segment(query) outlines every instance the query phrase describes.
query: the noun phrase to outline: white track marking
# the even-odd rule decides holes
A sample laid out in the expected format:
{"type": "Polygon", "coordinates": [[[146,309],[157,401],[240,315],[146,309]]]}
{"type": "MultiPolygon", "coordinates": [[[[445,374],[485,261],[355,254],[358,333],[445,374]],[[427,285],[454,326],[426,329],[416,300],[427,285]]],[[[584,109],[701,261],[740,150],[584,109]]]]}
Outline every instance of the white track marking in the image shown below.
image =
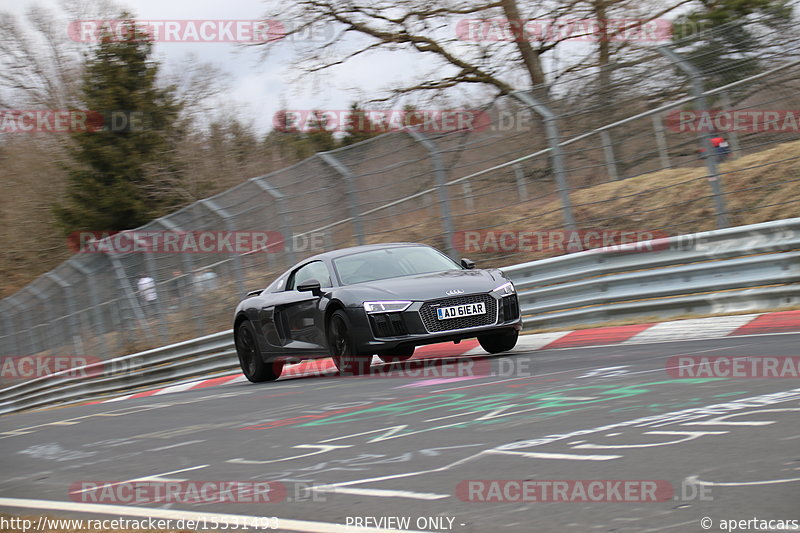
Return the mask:
{"type": "Polygon", "coordinates": [[[169,393],[178,392],[190,389],[195,386],[202,382],[202,379],[197,381],[193,381],[170,386],[158,391],[153,395],[171,394],[169,393]]]}
{"type": "Polygon", "coordinates": [[[622,458],[622,455],[583,455],[542,452],[519,452],[496,450],[489,450],[484,453],[491,454],[521,456],[536,459],[550,459],[573,460],[581,460],[602,461],[622,458]]]}
{"type": "Polygon", "coordinates": [[[514,350],[537,350],[573,332],[573,330],[568,330],[566,331],[550,332],[546,333],[525,335],[520,336],[514,350]]]}
{"type": "Polygon", "coordinates": [[[577,379],[589,378],[594,377],[602,377],[600,378],[620,376],[627,373],[629,371],[623,369],[629,368],[630,365],[624,365],[620,366],[605,367],[598,368],[585,373],[583,375],[577,376],[577,379]]]}
{"type": "Polygon", "coordinates": [[[725,337],[740,327],[752,321],[758,314],[692,319],[658,323],[626,340],[623,345],[647,343],[668,340],[696,340],[707,338],[725,337]]]}
{"type": "Polygon", "coordinates": [[[319,454],[338,449],[353,447],[350,445],[318,445],[316,444],[310,445],[305,444],[293,446],[294,448],[313,449],[318,449],[315,451],[304,454],[292,456],[271,460],[251,460],[240,458],[231,459],[226,461],[227,463],[243,464],[266,464],[279,462],[302,458],[319,454]]]}
{"type": "Polygon", "coordinates": [[[684,437],[675,440],[664,442],[637,444],[615,445],[604,445],[588,443],[574,446],[574,449],[617,449],[621,448],[626,449],[656,447],[677,444],[694,440],[706,435],[720,435],[730,433],[726,431],[686,432],[682,431],[649,431],[642,433],[646,435],[681,435],[684,437]]]}
{"type": "Polygon", "coordinates": [[[128,395],[127,395],[111,399],[103,401],[101,402],[104,403],[108,403],[120,401],[130,398],[136,394],[130,394],[128,395]]]}
{"type": "Polygon", "coordinates": [[[96,490],[99,488],[104,488],[131,482],[134,481],[185,481],[185,479],[163,477],[172,474],[189,471],[200,469],[208,467],[210,465],[200,465],[196,466],[177,470],[154,475],[136,478],[118,482],[105,484],[100,487],[96,486],[76,491],[71,491],[70,494],[76,494],[96,490]]]}
{"type": "MultiPolygon", "coordinates": [[[[800,331],[791,331],[787,332],[776,332],[753,334],[748,334],[732,336],[712,336],[697,338],[685,338],[654,341],[649,341],[646,343],[635,343],[644,345],[657,344],[665,344],[685,342],[693,342],[705,340],[712,340],[735,339],[740,341],[752,337],[764,337],[790,335],[800,335],[800,331]]],[[[545,351],[558,351],[579,350],[603,348],[616,348],[625,343],[614,343],[612,344],[596,345],[576,346],[560,348],[550,348],[545,351]]]]}
{"type": "Polygon", "coordinates": [[[765,485],[787,483],[800,482],[800,478],[792,478],[745,482],[713,482],[700,480],[697,476],[690,476],[685,479],[687,483],[704,486],[728,486],[732,487],[739,486],[748,486],[765,485]]]}
{"type": "Polygon", "coordinates": [[[451,495],[432,493],[425,493],[401,490],[372,489],[366,488],[358,489],[360,488],[332,487],[323,485],[311,488],[316,492],[358,495],[362,496],[383,497],[391,497],[424,500],[436,500],[449,497],[451,495]]]}
{"type": "MultiPolygon", "coordinates": [[[[186,511],[174,509],[163,509],[87,503],[9,498],[0,498],[0,507],[5,507],[102,514],[110,515],[179,520],[192,520],[200,522],[208,519],[211,514],[221,523],[245,523],[258,518],[250,515],[225,514],[207,511],[186,511]]],[[[293,531],[311,533],[352,533],[355,528],[341,524],[291,519],[278,518],[278,531],[293,531]]],[[[358,527],[358,533],[429,533],[410,530],[385,529],[368,527],[358,527]]]]}
{"type": "Polygon", "coordinates": [[[153,448],[146,451],[160,451],[193,444],[198,443],[205,442],[205,440],[191,440],[193,441],[188,441],[170,445],[159,447],[153,448]]]}
{"type": "Polygon", "coordinates": [[[644,533],[661,531],[669,529],[674,531],[681,526],[691,524],[696,524],[699,522],[696,520],[690,520],[692,521],[687,521],[675,524],[671,524],[666,526],[655,528],[649,528],[643,531],[644,533]]]}
{"type": "Polygon", "coordinates": [[[478,346],[476,347],[471,349],[461,354],[462,356],[483,355],[487,353],[482,347],[478,346]]]}

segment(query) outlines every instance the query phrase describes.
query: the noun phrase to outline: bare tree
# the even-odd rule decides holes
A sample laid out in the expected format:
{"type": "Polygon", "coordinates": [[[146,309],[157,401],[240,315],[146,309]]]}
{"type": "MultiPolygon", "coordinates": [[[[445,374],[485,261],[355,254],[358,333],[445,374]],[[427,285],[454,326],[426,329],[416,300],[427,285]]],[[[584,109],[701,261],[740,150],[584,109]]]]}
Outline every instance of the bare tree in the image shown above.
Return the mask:
{"type": "Polygon", "coordinates": [[[380,51],[400,50],[424,55],[430,67],[406,84],[389,88],[388,96],[375,100],[386,100],[412,93],[433,92],[439,95],[450,89],[477,86],[487,88],[495,95],[504,95],[518,89],[538,88],[544,95],[548,86],[562,74],[589,68],[601,71],[619,55],[634,47],[619,35],[663,16],[692,0],[649,0],[645,3],[628,0],[554,0],[547,2],[512,0],[379,0],[375,2],[356,0],[283,0],[267,12],[267,17],[281,21],[286,29],[286,38],[263,44],[266,52],[284,42],[295,44],[299,79],[325,71],[380,51]],[[565,42],[584,37],[594,38],[583,55],[574,53],[563,69],[548,63],[547,57],[565,42]],[[566,19],[593,19],[597,24],[586,26],[585,33],[551,31],[566,19]],[[529,31],[529,20],[553,27],[539,34],[529,31]],[[630,18],[630,24],[609,26],[605,22],[612,16],[630,18]],[[323,42],[301,43],[302,36],[327,34],[323,42]],[[322,26],[333,29],[328,32],[319,31],[322,26]]]}

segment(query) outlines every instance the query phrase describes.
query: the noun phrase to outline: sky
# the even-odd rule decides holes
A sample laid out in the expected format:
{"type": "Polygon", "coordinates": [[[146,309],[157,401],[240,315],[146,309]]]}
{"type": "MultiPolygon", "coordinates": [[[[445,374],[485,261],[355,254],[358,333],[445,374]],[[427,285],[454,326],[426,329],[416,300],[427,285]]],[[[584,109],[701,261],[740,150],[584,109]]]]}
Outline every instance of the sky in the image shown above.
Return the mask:
{"type": "MultiPolygon", "coordinates": [[[[282,108],[297,109],[347,109],[352,101],[364,95],[374,96],[393,81],[416,73],[418,59],[409,54],[392,54],[391,58],[368,58],[347,63],[332,71],[298,83],[292,83],[295,72],[291,70],[293,55],[285,42],[278,47],[265,59],[261,58],[260,47],[245,47],[239,44],[207,42],[192,43],[160,42],[155,45],[155,57],[163,62],[168,69],[188,54],[194,54],[199,60],[216,64],[226,72],[225,78],[228,88],[224,96],[225,106],[235,108],[238,115],[246,122],[251,122],[257,131],[263,133],[271,129],[274,113],[282,108]]],[[[251,20],[263,17],[266,5],[260,0],[230,0],[223,2],[211,0],[116,0],[116,2],[132,11],[138,20],[251,20]]],[[[2,5],[0,9],[21,16],[34,5],[58,11],[58,0],[18,0],[2,5]]]]}
{"type": "MultiPolygon", "coordinates": [[[[154,48],[155,55],[169,71],[190,53],[200,61],[213,63],[223,69],[227,89],[220,101],[225,112],[235,113],[238,118],[251,125],[261,134],[271,130],[275,113],[280,109],[301,110],[317,109],[346,110],[354,100],[360,102],[387,94],[386,87],[407,85],[409,81],[436,67],[429,55],[402,51],[382,51],[357,57],[339,66],[299,82],[295,81],[297,70],[293,69],[295,56],[292,50],[297,44],[289,42],[272,45],[270,54],[264,59],[262,46],[254,47],[222,42],[156,42],[154,48]]],[[[262,0],[112,0],[129,11],[139,20],[256,20],[264,18],[267,6],[262,0]]],[[[2,5],[0,9],[21,16],[34,5],[65,14],[59,8],[59,0],[15,0],[2,5]]],[[[558,55],[548,54],[544,59],[546,71],[556,62],[583,55],[588,51],[586,43],[571,43],[560,45],[558,55]]],[[[62,0],[82,4],[90,4],[95,0],[62,0]]],[[[485,90],[478,92],[471,86],[469,94],[488,94],[485,90]]],[[[447,32],[455,31],[454,25],[441,30],[447,32]]]]}

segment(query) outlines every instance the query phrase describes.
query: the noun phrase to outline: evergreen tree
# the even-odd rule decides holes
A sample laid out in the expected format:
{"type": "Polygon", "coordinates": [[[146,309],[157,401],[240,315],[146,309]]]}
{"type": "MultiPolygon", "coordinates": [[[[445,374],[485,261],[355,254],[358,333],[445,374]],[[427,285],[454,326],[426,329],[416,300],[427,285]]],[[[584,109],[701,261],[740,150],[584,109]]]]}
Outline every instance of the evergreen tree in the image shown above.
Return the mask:
{"type": "MultiPolygon", "coordinates": [[[[180,129],[177,124],[180,107],[174,96],[174,88],[157,87],[158,64],[151,60],[152,42],[133,32],[129,22],[128,38],[107,35],[103,37],[86,61],[85,75],[81,84],[84,108],[102,115],[102,127],[99,131],[73,132],[70,153],[72,164],[66,166],[69,184],[66,199],[54,207],[55,215],[65,234],[80,230],[123,230],[140,226],[177,204],[171,177],[179,173],[172,159],[173,143],[180,129]]],[[[123,19],[128,20],[131,15],[123,14],[123,19]]]]}
{"type": "Polygon", "coordinates": [[[689,46],[683,52],[701,73],[708,88],[718,87],[758,73],[761,69],[757,56],[770,46],[781,46],[781,30],[792,23],[792,8],[787,0],[700,0],[700,7],[677,18],[673,25],[673,40],[689,46]]]}
{"type": "Polygon", "coordinates": [[[303,117],[298,124],[294,116],[283,110],[277,112],[273,123],[276,128],[266,137],[266,143],[289,149],[291,153],[298,161],[311,156],[317,152],[332,150],[338,146],[332,131],[327,128],[327,118],[323,112],[317,110],[311,111],[308,117],[303,117]]]}
{"type": "Polygon", "coordinates": [[[373,123],[366,112],[361,108],[357,102],[353,102],[350,106],[349,113],[344,128],[345,134],[342,140],[342,145],[348,145],[357,143],[368,139],[385,132],[385,128],[381,128],[380,125],[373,123]]]}

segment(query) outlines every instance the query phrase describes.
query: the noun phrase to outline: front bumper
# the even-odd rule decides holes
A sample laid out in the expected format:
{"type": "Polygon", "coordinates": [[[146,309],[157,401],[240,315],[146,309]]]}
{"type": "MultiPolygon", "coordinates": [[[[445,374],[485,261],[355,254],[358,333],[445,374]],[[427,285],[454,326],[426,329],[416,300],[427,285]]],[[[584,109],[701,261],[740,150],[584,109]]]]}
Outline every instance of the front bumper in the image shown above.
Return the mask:
{"type": "Polygon", "coordinates": [[[353,330],[352,334],[357,350],[365,353],[392,349],[400,346],[421,345],[462,340],[497,331],[508,330],[520,330],[522,324],[517,295],[496,296],[488,292],[460,297],[423,302],[415,302],[403,312],[389,313],[366,313],[363,308],[348,308],[353,330]],[[487,314],[440,321],[435,317],[435,307],[453,305],[457,300],[467,302],[482,301],[486,302],[487,314]]]}

